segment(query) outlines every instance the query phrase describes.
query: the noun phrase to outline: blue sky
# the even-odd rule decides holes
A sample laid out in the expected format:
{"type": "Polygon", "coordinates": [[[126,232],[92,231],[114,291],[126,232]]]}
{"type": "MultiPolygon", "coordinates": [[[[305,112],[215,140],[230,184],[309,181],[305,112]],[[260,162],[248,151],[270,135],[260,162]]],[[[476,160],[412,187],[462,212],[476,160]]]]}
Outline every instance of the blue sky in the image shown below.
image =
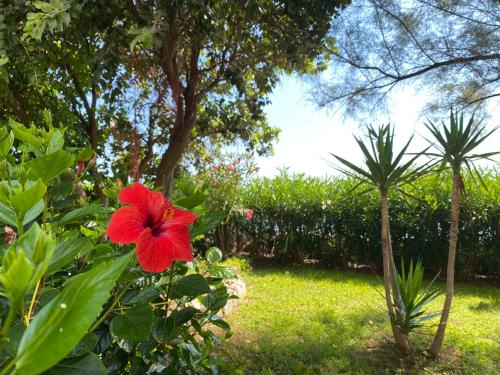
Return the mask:
{"type": "MultiPolygon", "coordinates": [[[[332,160],[330,152],[343,156],[347,159],[358,163],[362,162],[361,154],[358,150],[352,134],[360,135],[364,134],[362,126],[352,120],[344,120],[341,115],[330,110],[320,109],[307,98],[307,85],[293,77],[284,77],[271,96],[272,104],[268,106],[266,110],[270,124],[282,129],[279,139],[275,145],[275,155],[265,158],[257,158],[260,169],[259,174],[263,176],[274,176],[280,167],[287,166],[292,172],[303,172],[309,175],[320,176],[337,174],[327,163],[332,160]]],[[[420,111],[426,97],[416,96],[409,89],[398,93],[393,99],[392,111],[386,118],[378,117],[371,120],[372,124],[377,125],[388,122],[395,124],[396,144],[399,150],[410,136],[415,133],[412,150],[417,151],[426,148],[426,142],[421,135],[427,134],[423,125],[425,118],[419,117],[420,111]]],[[[481,150],[485,151],[500,151],[500,129],[486,141],[481,150]]],[[[489,106],[492,119],[488,122],[489,127],[500,124],[500,106],[498,102],[489,106]]]]}

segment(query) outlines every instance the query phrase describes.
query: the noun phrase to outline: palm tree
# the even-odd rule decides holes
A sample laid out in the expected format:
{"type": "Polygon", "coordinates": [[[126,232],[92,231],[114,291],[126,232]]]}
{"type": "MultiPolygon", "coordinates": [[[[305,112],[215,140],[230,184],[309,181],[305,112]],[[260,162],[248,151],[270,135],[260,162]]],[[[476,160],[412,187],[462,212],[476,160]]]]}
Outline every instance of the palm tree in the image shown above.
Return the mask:
{"type": "Polygon", "coordinates": [[[364,183],[372,186],[367,190],[378,189],[381,199],[381,213],[382,221],[381,234],[383,263],[385,298],[394,339],[398,350],[403,354],[408,354],[410,350],[408,335],[403,333],[397,324],[396,313],[400,298],[397,282],[391,242],[388,197],[388,193],[392,188],[396,188],[414,179],[422,172],[423,168],[411,168],[418,155],[405,162],[402,160],[411,141],[411,137],[396,157],[394,151],[394,131],[389,124],[376,129],[369,125],[368,132],[369,147],[359,138],[355,137],[357,143],[363,153],[365,160],[365,167],[359,167],[337,155],[331,154],[348,169],[337,168],[343,173],[359,180],[359,185],[364,183]]]}
{"type": "Polygon", "coordinates": [[[457,112],[450,111],[450,124],[448,129],[443,121],[442,128],[429,121],[425,125],[432,135],[435,141],[432,145],[435,151],[426,154],[438,159],[437,161],[451,168],[453,177],[451,201],[451,220],[449,240],[449,248],[446,283],[446,296],[438,328],[433,341],[429,350],[433,355],[438,355],[441,351],[453,298],[454,288],[455,259],[457,247],[460,206],[459,196],[463,191],[463,185],[461,172],[464,165],[470,173],[481,181],[481,178],[474,164],[475,160],[488,158],[498,152],[479,154],[472,153],[486,138],[494,132],[496,128],[486,134],[485,127],[480,121],[475,123],[473,115],[464,127],[464,115],[457,112]]]}

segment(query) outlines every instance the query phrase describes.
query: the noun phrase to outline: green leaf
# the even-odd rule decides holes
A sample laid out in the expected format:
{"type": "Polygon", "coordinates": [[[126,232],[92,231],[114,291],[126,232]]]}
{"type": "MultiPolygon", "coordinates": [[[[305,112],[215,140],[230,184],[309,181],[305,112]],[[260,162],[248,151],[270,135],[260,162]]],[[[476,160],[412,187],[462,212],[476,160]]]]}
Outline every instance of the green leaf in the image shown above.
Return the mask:
{"type": "Polygon", "coordinates": [[[98,339],[98,338],[97,334],[93,333],[87,333],[82,339],[75,348],[74,347],[69,356],[69,357],[73,358],[82,356],[90,352],[92,352],[97,343],[98,339]]]}
{"type": "Polygon", "coordinates": [[[221,251],[219,248],[215,247],[212,247],[208,249],[206,253],[206,258],[209,263],[217,263],[221,261],[223,256],[221,251]]]}
{"type": "Polygon", "coordinates": [[[153,313],[149,305],[139,305],[125,311],[125,314],[121,315],[117,315],[111,320],[110,327],[110,331],[114,337],[121,338],[130,341],[148,341],[151,332],[153,321],[153,313]]]}
{"type": "Polygon", "coordinates": [[[193,225],[191,231],[191,235],[194,237],[207,233],[216,228],[222,221],[225,218],[225,214],[222,212],[216,212],[208,214],[199,217],[193,225]]]}
{"type": "Polygon", "coordinates": [[[89,239],[85,237],[79,238],[66,240],[58,244],[56,248],[51,262],[47,271],[47,274],[52,274],[58,271],[69,263],[74,260],[77,255],[83,256],[88,253],[92,248],[92,243],[89,239]]]}
{"type": "Polygon", "coordinates": [[[52,11],[53,9],[51,4],[44,1],[35,1],[33,5],[38,9],[45,13],[48,13],[52,11]]]}
{"type": "Polygon", "coordinates": [[[212,276],[218,278],[227,279],[231,279],[238,278],[236,274],[231,268],[223,266],[216,266],[208,269],[208,273],[212,276]]]}
{"type": "Polygon", "coordinates": [[[171,338],[173,333],[175,329],[176,324],[174,319],[170,317],[166,318],[160,317],[156,317],[153,324],[152,333],[154,339],[159,343],[163,343],[168,342],[171,338]]]}
{"type": "Polygon", "coordinates": [[[3,135],[1,131],[0,134],[0,157],[4,157],[8,154],[12,147],[14,140],[14,135],[12,131],[11,131],[7,133],[7,132],[6,128],[1,128],[0,130],[5,130],[3,135]]]}
{"type": "Polygon", "coordinates": [[[32,209],[36,207],[43,198],[46,192],[46,185],[42,181],[38,180],[36,184],[29,188],[23,191],[18,192],[11,197],[10,198],[10,204],[18,214],[22,214],[24,216],[32,209]]]}
{"type": "Polygon", "coordinates": [[[100,214],[105,214],[110,212],[109,209],[97,204],[93,204],[75,209],[70,212],[66,214],[59,220],[55,224],[59,226],[67,225],[68,224],[81,221],[83,218],[100,214]]]}
{"type": "Polygon", "coordinates": [[[73,358],[64,360],[49,370],[43,373],[45,375],[104,375],[108,373],[105,366],[102,363],[99,357],[94,353],[89,353],[81,357],[73,358]]]}
{"type": "Polygon", "coordinates": [[[28,128],[12,119],[9,119],[8,123],[11,128],[16,139],[20,140],[24,143],[33,147],[38,150],[42,148],[44,140],[35,134],[32,128],[28,128]]]}
{"type": "Polygon", "coordinates": [[[90,147],[86,147],[84,148],[80,148],[76,156],[76,160],[81,161],[86,161],[90,159],[91,159],[94,154],[93,149],[90,147]]]}
{"type": "MultiPolygon", "coordinates": [[[[0,223],[4,223],[17,228],[17,225],[15,211],[10,208],[2,203],[0,203],[0,223]]],[[[43,200],[42,203],[43,205],[43,200]]]]}
{"type": "MultiPolygon", "coordinates": [[[[10,225],[17,228],[17,225],[15,211],[0,202],[0,222],[10,225]]],[[[34,220],[42,213],[44,208],[44,203],[41,199],[35,206],[26,212],[25,217],[24,215],[23,225],[26,225],[30,223],[34,220]]]]}
{"type": "Polygon", "coordinates": [[[158,298],[161,293],[162,292],[158,289],[154,287],[150,287],[143,290],[138,294],[134,296],[127,300],[123,299],[123,303],[127,305],[135,305],[148,303],[153,301],[158,298]]]}
{"type": "Polygon", "coordinates": [[[46,271],[54,250],[54,242],[50,236],[41,231],[36,223],[20,238],[11,245],[3,258],[2,272],[0,274],[0,283],[3,287],[2,294],[6,296],[13,305],[21,311],[24,303],[24,298],[28,290],[34,286],[46,271]]]}
{"type": "Polygon", "coordinates": [[[222,287],[213,291],[202,298],[201,301],[207,310],[217,311],[223,308],[226,304],[228,300],[227,287],[222,287]]]}
{"type": "Polygon", "coordinates": [[[180,298],[184,296],[188,296],[193,297],[205,294],[210,292],[211,290],[207,282],[202,275],[198,274],[191,274],[180,279],[174,283],[172,290],[172,294],[173,298],[180,298]]]}
{"type": "Polygon", "coordinates": [[[199,312],[199,310],[193,307],[189,306],[187,307],[186,307],[181,310],[174,311],[169,317],[170,318],[174,319],[175,321],[176,326],[182,325],[183,324],[187,322],[193,318],[195,314],[199,312]]]}
{"type": "Polygon", "coordinates": [[[19,324],[12,327],[9,332],[9,339],[7,343],[6,344],[5,348],[12,357],[14,357],[17,352],[17,350],[19,343],[26,328],[23,323],[19,322],[19,324]]]}
{"type": "Polygon", "coordinates": [[[4,55],[1,55],[0,58],[0,66],[2,66],[8,63],[9,59],[8,56],[4,55]]]}
{"type": "Polygon", "coordinates": [[[60,292],[58,289],[49,287],[44,287],[43,292],[38,301],[38,307],[43,307],[59,294],[60,292]]]}
{"type": "Polygon", "coordinates": [[[119,276],[127,265],[133,253],[131,253],[110,262],[100,264],[89,271],[73,278],[60,294],[40,310],[25,332],[20,343],[16,359],[17,372],[22,375],[37,374],[53,366],[66,356],[81,340],[101,310],[108,297],[110,292],[119,276]]]}
{"type": "Polygon", "coordinates": [[[24,252],[16,252],[11,248],[4,257],[3,262],[3,271],[0,275],[0,283],[3,287],[2,295],[6,296],[12,305],[20,309],[23,304],[23,300],[27,290],[31,285],[31,281],[35,270],[33,265],[29,260],[24,252]]]}
{"type": "Polygon", "coordinates": [[[62,149],[64,145],[64,136],[61,131],[57,130],[55,130],[51,136],[47,146],[46,153],[49,154],[56,152],[62,149]]]}
{"type": "Polygon", "coordinates": [[[199,206],[206,200],[208,196],[200,191],[197,191],[187,196],[175,201],[175,205],[179,206],[186,209],[191,210],[198,206],[199,206]]]}
{"type": "Polygon", "coordinates": [[[227,331],[230,331],[230,326],[228,323],[221,319],[212,319],[210,320],[211,324],[215,325],[227,331]]]}
{"type": "Polygon", "coordinates": [[[40,156],[40,157],[19,165],[18,167],[22,167],[28,171],[28,175],[30,179],[36,180],[40,179],[45,182],[48,182],[63,172],[74,163],[74,156],[63,150],[58,151],[50,154],[40,156]]]}

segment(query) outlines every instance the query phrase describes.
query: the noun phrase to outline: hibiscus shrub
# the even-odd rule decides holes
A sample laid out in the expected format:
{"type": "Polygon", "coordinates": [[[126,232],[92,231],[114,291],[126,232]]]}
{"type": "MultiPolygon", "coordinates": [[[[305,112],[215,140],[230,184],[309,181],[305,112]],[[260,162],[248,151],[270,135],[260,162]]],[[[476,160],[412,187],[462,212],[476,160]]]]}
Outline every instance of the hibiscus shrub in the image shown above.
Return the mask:
{"type": "Polygon", "coordinates": [[[116,198],[126,205],[116,210],[108,227],[111,209],[88,201],[84,187],[91,183],[89,171],[95,163],[90,149],[64,147],[65,129],[52,126],[50,113],[44,112],[45,125],[26,127],[12,120],[0,129],[0,222],[4,228],[0,252],[1,256],[0,281],[0,373],[38,374],[47,371],[51,374],[162,373],[167,374],[216,372],[220,362],[211,354],[214,347],[231,331],[219,313],[229,298],[223,279],[236,276],[230,269],[219,264],[222,256],[217,248],[209,248],[204,259],[193,259],[191,237],[200,238],[218,223],[203,207],[203,197],[195,191],[185,191],[177,202],[182,209],[169,203],[163,195],[138,184],[119,192],[115,187],[104,190],[114,203],[116,198]],[[105,240],[106,229],[111,241],[125,245],[116,245],[105,240]],[[212,331],[214,327],[222,335],[221,339],[212,331]]]}

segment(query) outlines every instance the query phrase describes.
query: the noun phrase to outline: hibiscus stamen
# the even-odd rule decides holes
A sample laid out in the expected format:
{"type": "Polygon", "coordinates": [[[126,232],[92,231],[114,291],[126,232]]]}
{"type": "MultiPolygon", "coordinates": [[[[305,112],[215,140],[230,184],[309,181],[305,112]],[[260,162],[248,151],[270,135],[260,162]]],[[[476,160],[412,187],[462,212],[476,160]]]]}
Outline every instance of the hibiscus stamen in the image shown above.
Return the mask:
{"type": "Polygon", "coordinates": [[[162,222],[164,223],[169,220],[174,216],[174,210],[173,206],[169,206],[165,208],[162,218],[162,222]]]}

